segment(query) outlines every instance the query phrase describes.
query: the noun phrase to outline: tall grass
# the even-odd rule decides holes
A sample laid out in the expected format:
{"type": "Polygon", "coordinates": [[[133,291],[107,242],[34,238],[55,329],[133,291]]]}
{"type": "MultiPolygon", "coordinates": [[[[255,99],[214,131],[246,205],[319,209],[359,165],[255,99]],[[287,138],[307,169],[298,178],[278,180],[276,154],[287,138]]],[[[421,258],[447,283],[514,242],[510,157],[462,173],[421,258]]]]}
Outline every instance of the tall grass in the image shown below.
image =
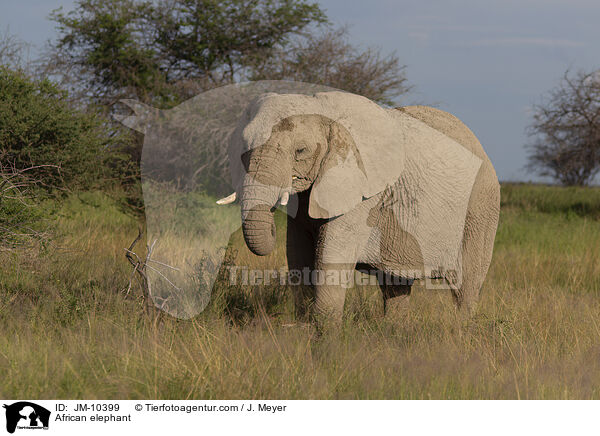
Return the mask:
{"type": "Polygon", "coordinates": [[[122,251],[136,237],[138,222],[103,195],[90,193],[70,198],[57,213],[55,244],[46,250],[0,254],[0,396],[7,398],[168,398],[177,399],[266,398],[412,398],[600,398],[600,190],[520,185],[503,185],[501,218],[492,265],[483,289],[478,313],[466,322],[456,317],[450,295],[417,287],[413,293],[410,312],[399,325],[381,319],[381,299],[376,289],[349,290],[345,323],[340,333],[315,340],[311,327],[286,327],[293,315],[289,298],[285,293],[247,300],[241,304],[230,303],[240,289],[221,290],[204,312],[189,322],[168,318],[156,328],[145,318],[138,297],[122,293],[132,273],[122,251]],[[232,307],[246,313],[245,317],[232,316],[232,307]]]}

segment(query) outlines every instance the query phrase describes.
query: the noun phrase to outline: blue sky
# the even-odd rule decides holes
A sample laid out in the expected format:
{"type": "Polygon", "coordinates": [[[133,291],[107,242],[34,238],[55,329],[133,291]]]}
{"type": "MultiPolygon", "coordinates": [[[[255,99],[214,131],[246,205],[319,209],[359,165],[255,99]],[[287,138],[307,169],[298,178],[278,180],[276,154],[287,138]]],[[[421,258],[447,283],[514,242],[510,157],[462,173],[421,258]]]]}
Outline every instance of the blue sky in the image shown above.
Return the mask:
{"type": "MultiPolygon", "coordinates": [[[[375,46],[386,52],[395,51],[407,67],[407,76],[416,89],[401,103],[433,104],[461,118],[477,135],[488,153],[501,180],[533,180],[534,176],[525,172],[526,152],[523,147],[527,140],[525,129],[530,120],[530,106],[539,101],[542,95],[557,84],[566,69],[574,70],[600,68],[600,2],[589,0],[509,0],[409,1],[375,0],[368,2],[350,2],[346,0],[321,0],[320,3],[335,24],[350,25],[351,42],[362,47],[375,46]]],[[[26,0],[19,2],[0,2],[0,31],[9,27],[10,32],[39,47],[54,36],[54,25],[46,19],[50,11],[62,5],[67,11],[73,7],[74,1],[46,0],[26,0]]]]}

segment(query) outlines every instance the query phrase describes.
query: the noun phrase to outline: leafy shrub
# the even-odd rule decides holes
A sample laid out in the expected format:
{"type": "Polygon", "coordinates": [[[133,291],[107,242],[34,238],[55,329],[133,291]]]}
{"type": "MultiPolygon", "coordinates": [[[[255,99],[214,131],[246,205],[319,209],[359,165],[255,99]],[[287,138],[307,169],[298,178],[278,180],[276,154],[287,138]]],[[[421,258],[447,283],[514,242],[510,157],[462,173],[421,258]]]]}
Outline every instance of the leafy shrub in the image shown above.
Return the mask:
{"type": "Polygon", "coordinates": [[[29,172],[29,176],[35,177],[38,183],[50,191],[56,188],[73,190],[86,189],[114,179],[128,164],[123,155],[117,152],[118,147],[129,141],[128,137],[118,132],[111,132],[102,118],[92,113],[79,110],[69,99],[68,94],[49,80],[34,80],[21,71],[14,71],[0,65],[0,140],[3,162],[19,170],[34,166],[53,165],[54,167],[37,168],[29,172]]]}

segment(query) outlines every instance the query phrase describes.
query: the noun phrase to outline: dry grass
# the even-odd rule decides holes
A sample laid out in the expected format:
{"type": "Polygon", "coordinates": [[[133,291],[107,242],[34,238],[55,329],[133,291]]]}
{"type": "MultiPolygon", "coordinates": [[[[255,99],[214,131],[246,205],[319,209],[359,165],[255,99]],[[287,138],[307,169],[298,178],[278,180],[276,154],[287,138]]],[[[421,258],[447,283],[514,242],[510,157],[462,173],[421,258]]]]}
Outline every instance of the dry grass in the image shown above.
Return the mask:
{"type": "Polygon", "coordinates": [[[269,398],[298,399],[371,398],[549,398],[600,398],[600,190],[520,186],[504,186],[501,222],[492,266],[485,284],[478,314],[467,322],[456,319],[449,295],[416,288],[411,301],[411,312],[400,325],[391,325],[377,316],[377,295],[368,290],[351,292],[343,331],[314,341],[312,329],[284,327],[292,315],[289,299],[256,305],[244,323],[233,323],[217,297],[202,314],[191,321],[168,319],[156,329],[144,318],[139,301],[121,294],[131,273],[122,251],[136,235],[138,223],[101,195],[85,194],[83,201],[74,198],[60,210],[58,243],[65,249],[2,255],[0,266],[0,371],[3,375],[0,396],[7,398],[166,398],[178,399],[269,398]]]}

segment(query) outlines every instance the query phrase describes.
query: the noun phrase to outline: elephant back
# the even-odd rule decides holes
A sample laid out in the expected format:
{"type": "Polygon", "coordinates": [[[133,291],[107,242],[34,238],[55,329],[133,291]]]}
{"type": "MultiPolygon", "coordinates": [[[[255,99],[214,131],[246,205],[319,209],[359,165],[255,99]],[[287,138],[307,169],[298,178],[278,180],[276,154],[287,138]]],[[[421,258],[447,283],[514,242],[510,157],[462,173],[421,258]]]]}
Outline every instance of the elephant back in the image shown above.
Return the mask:
{"type": "Polygon", "coordinates": [[[485,162],[490,160],[479,141],[472,131],[461,121],[453,115],[447,112],[431,107],[418,105],[395,108],[397,110],[406,114],[424,123],[454,140],[481,159],[485,162]]]}

